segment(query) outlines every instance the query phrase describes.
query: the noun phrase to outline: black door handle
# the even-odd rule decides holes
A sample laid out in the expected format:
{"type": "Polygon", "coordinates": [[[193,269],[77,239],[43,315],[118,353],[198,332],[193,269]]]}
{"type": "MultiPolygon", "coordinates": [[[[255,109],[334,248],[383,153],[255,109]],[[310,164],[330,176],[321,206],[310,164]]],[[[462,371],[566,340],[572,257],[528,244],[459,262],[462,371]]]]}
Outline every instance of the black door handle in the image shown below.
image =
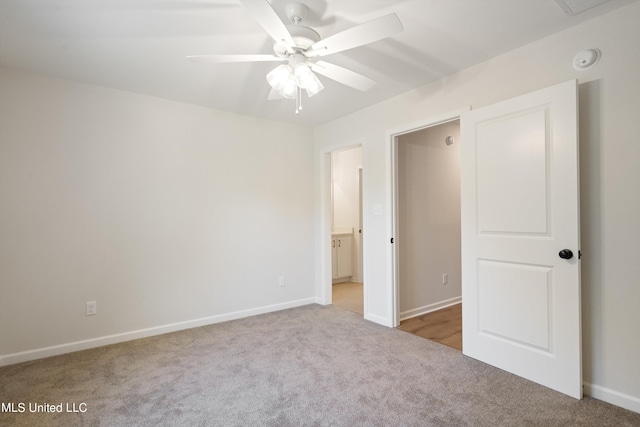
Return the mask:
{"type": "Polygon", "coordinates": [[[564,249],[559,252],[559,257],[563,259],[571,259],[573,256],[573,252],[570,250],[568,249],[564,249]]]}

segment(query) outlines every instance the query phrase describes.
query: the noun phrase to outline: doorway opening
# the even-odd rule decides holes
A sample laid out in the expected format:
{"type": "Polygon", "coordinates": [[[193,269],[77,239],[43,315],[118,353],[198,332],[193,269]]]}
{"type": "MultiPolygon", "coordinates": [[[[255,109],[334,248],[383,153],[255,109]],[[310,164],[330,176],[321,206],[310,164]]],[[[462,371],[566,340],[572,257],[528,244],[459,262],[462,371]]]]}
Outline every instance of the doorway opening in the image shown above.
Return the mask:
{"type": "Polygon", "coordinates": [[[356,146],[331,152],[331,272],[332,304],[364,316],[364,297],[362,228],[362,168],[363,164],[362,145],[356,146]]]}
{"type": "Polygon", "coordinates": [[[393,145],[394,159],[394,178],[395,274],[397,328],[462,351],[462,297],[461,274],[460,159],[460,122],[458,118],[433,124],[395,136],[393,145]]]}

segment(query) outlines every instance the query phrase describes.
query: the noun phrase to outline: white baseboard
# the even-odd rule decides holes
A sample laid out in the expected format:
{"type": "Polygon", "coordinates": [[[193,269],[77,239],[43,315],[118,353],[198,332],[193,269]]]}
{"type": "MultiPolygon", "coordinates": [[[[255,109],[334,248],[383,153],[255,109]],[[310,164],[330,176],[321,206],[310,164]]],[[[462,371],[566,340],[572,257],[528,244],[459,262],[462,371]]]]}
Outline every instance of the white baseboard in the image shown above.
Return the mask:
{"type": "Polygon", "coordinates": [[[315,303],[321,305],[329,305],[331,304],[330,300],[329,303],[326,298],[315,297],[314,300],[315,303]]]}
{"type": "Polygon", "coordinates": [[[391,323],[390,319],[385,317],[374,314],[369,313],[365,313],[364,315],[364,319],[385,326],[393,328],[395,326],[391,323]]]}
{"type": "Polygon", "coordinates": [[[405,311],[400,313],[400,321],[426,314],[430,312],[434,311],[454,305],[462,302],[462,297],[458,296],[453,298],[431,304],[413,309],[405,311]]]}
{"type": "Polygon", "coordinates": [[[227,321],[296,307],[316,303],[316,298],[312,297],[288,302],[207,317],[165,325],[106,336],[41,348],[4,355],[0,355],[0,367],[14,364],[68,353],[148,337],[227,321]]]}
{"type": "Polygon", "coordinates": [[[640,398],[619,392],[608,388],[584,382],[583,387],[584,394],[596,399],[630,410],[637,413],[640,413],[640,398]]]}

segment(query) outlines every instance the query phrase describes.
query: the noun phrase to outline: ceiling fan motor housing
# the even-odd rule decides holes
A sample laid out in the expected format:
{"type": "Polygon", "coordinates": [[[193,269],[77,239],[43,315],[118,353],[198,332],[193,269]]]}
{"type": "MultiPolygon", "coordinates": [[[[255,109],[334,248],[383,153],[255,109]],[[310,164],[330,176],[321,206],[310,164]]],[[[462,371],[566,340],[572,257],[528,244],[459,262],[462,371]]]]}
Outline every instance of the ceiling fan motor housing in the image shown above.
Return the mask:
{"type": "MultiPolygon", "coordinates": [[[[287,16],[293,23],[293,25],[287,25],[286,28],[295,43],[295,46],[291,46],[297,54],[308,49],[314,44],[321,40],[320,35],[314,30],[312,28],[300,25],[307,15],[308,7],[304,4],[296,2],[286,5],[286,12],[287,16]]],[[[274,45],[274,50],[275,54],[281,57],[286,57],[289,55],[287,47],[277,42],[274,45]]]]}
{"type": "MultiPolygon", "coordinates": [[[[320,35],[314,30],[306,26],[294,25],[288,25],[286,27],[295,43],[293,47],[294,51],[299,52],[307,50],[314,44],[321,40],[320,35]]],[[[281,57],[288,57],[287,47],[279,43],[274,43],[274,50],[275,54],[281,57]]]]}

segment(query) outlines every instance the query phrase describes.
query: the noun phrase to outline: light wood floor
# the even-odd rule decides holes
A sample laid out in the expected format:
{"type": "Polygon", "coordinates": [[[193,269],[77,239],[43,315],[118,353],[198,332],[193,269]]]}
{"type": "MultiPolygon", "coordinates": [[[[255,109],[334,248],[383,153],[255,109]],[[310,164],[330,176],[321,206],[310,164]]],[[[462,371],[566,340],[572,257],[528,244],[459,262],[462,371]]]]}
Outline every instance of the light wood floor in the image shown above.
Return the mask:
{"type": "Polygon", "coordinates": [[[336,306],[362,315],[364,314],[363,303],[363,283],[348,282],[345,282],[332,285],[332,303],[336,306]]]}
{"type": "Polygon", "coordinates": [[[409,319],[402,321],[398,328],[424,338],[432,340],[456,349],[462,351],[462,303],[409,319]]]}
{"type": "MultiPolygon", "coordinates": [[[[424,338],[429,339],[456,349],[462,351],[462,304],[457,304],[452,306],[420,316],[402,321],[398,329],[405,331],[424,338]]],[[[363,315],[363,287],[362,283],[348,282],[347,282],[332,285],[333,301],[333,305],[363,315]]]]}

